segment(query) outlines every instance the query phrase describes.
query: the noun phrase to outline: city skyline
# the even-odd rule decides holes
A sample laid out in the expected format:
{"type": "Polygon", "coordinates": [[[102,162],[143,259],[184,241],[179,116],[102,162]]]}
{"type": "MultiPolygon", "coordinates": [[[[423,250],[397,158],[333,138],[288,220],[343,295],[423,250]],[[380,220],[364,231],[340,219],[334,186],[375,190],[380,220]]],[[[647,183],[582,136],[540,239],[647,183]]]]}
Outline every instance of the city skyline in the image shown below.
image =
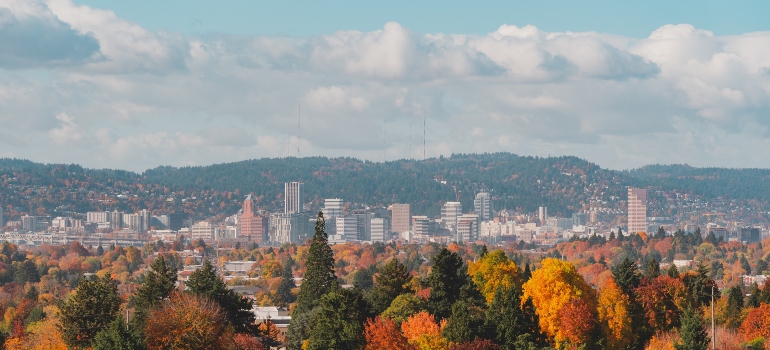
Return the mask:
{"type": "MultiPolygon", "coordinates": [[[[767,74],[770,26],[757,15],[767,4],[756,3],[731,6],[691,2],[661,7],[590,3],[575,16],[565,1],[562,11],[548,11],[539,5],[505,6],[491,3],[467,11],[458,5],[440,9],[441,17],[474,13],[467,25],[442,25],[440,21],[417,21],[431,6],[417,6],[414,17],[398,15],[408,8],[402,3],[378,15],[332,25],[334,16],[294,28],[245,27],[243,20],[225,24],[221,15],[241,13],[280,18],[290,17],[294,8],[238,4],[211,12],[197,29],[170,20],[173,10],[142,16],[149,4],[116,5],[101,1],[32,1],[6,0],[0,6],[12,25],[0,25],[5,49],[0,56],[0,123],[0,156],[55,163],[76,163],[93,168],[114,168],[140,171],[162,165],[202,165],[266,157],[347,156],[374,161],[445,156],[455,153],[506,151],[527,156],[574,155],[613,169],[624,169],[659,163],[684,163],[697,166],[770,167],[770,160],[757,150],[769,148],[767,112],[770,108],[770,78],[767,74]],[[618,21],[624,13],[660,13],[641,20],[618,21]],[[28,37],[51,38],[52,42],[31,42],[28,37]],[[569,15],[577,19],[558,23],[558,19],[569,15]]],[[[192,21],[210,5],[195,2],[178,16],[192,21]]],[[[366,12],[364,8],[351,7],[348,13],[366,12]]],[[[172,3],[158,6],[183,6],[187,4],[172,3]]]]}

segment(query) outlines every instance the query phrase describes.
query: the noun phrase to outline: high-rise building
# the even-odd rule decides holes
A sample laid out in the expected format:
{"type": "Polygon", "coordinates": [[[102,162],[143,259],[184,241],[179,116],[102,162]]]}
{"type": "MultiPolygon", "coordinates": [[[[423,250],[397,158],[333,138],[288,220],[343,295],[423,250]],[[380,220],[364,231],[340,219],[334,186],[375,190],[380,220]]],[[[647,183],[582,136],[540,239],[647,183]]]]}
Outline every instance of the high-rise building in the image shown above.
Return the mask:
{"type": "Polygon", "coordinates": [[[337,217],[335,221],[336,225],[336,234],[344,236],[345,241],[355,241],[359,240],[358,236],[357,219],[358,218],[351,216],[347,217],[337,217]]]}
{"type": "Polygon", "coordinates": [[[108,212],[87,212],[86,217],[86,221],[92,223],[105,223],[109,222],[110,217],[110,213],[108,212]]]}
{"type": "Polygon", "coordinates": [[[386,218],[372,218],[370,232],[371,230],[371,242],[382,242],[391,240],[390,225],[390,220],[386,218]]]}
{"type": "Polygon", "coordinates": [[[647,190],[629,187],[628,190],[628,233],[646,232],[647,229],[646,214],[647,216],[646,203],[647,190]]]}
{"type": "Polygon", "coordinates": [[[491,196],[488,192],[481,192],[477,193],[475,198],[474,203],[475,214],[478,215],[481,221],[487,221],[494,217],[493,212],[492,214],[493,209],[491,201],[491,196]]]}
{"type": "Polygon", "coordinates": [[[573,213],[572,216],[572,226],[582,226],[586,225],[586,221],[587,217],[586,213],[573,213]]]}
{"type": "MultiPolygon", "coordinates": [[[[309,219],[306,215],[296,214],[276,213],[270,215],[268,240],[272,243],[282,244],[285,243],[302,243],[307,238],[308,232],[309,219]]],[[[327,227],[330,221],[326,221],[327,227]]]]}
{"type": "Polygon", "coordinates": [[[371,220],[374,216],[374,214],[362,209],[353,210],[353,213],[349,216],[356,218],[357,226],[357,240],[362,241],[366,241],[370,240],[371,234],[371,220]]]}
{"type": "Polygon", "coordinates": [[[168,215],[168,219],[169,223],[168,224],[169,229],[173,231],[178,231],[185,227],[185,214],[182,212],[176,212],[168,215]]]}
{"type": "Polygon", "coordinates": [[[0,228],[4,227],[5,222],[4,221],[3,213],[3,209],[0,205],[0,228]]]}
{"type": "Polygon", "coordinates": [[[110,224],[110,228],[113,230],[118,230],[122,228],[123,226],[123,212],[120,212],[116,210],[112,211],[114,212],[110,212],[110,218],[109,220],[110,224]]]}
{"type": "Polygon", "coordinates": [[[411,217],[410,204],[392,204],[389,209],[391,210],[391,222],[393,231],[399,234],[410,231],[411,229],[411,217]]]}
{"type": "Polygon", "coordinates": [[[474,214],[465,214],[457,218],[457,230],[455,238],[455,242],[468,242],[476,240],[478,235],[479,221],[479,216],[474,214]]]}
{"type": "Polygon", "coordinates": [[[431,235],[430,230],[430,224],[431,220],[426,216],[412,216],[412,229],[415,236],[425,237],[431,235]]]}
{"type": "Polygon", "coordinates": [[[201,221],[192,225],[191,232],[191,239],[194,240],[202,239],[207,240],[212,239],[214,235],[214,226],[210,222],[206,221],[201,221]]]}
{"type": "Polygon", "coordinates": [[[462,204],[459,202],[446,202],[441,209],[441,223],[444,229],[449,230],[450,234],[454,234],[456,231],[457,219],[462,213],[462,204]]]}
{"type": "Polygon", "coordinates": [[[538,217],[541,226],[545,226],[548,219],[548,216],[547,207],[543,206],[540,206],[538,212],[538,217]]]}
{"type": "Polygon", "coordinates": [[[301,213],[305,211],[303,207],[304,203],[304,184],[300,182],[289,182],[285,184],[285,191],[284,195],[285,201],[285,208],[284,213],[288,214],[297,213],[301,213]]]}
{"type": "Polygon", "coordinates": [[[324,202],[324,207],[322,210],[325,218],[335,218],[343,215],[344,200],[337,198],[327,198],[324,202]]]}
{"type": "Polygon", "coordinates": [[[141,218],[141,223],[140,232],[148,232],[150,229],[151,216],[149,211],[147,209],[143,209],[138,213],[141,218]]]}
{"type": "Polygon", "coordinates": [[[244,201],[243,206],[243,212],[240,218],[240,231],[239,233],[241,237],[247,237],[252,241],[259,243],[262,243],[268,231],[268,219],[266,216],[258,214],[255,203],[250,194],[244,201]]]}

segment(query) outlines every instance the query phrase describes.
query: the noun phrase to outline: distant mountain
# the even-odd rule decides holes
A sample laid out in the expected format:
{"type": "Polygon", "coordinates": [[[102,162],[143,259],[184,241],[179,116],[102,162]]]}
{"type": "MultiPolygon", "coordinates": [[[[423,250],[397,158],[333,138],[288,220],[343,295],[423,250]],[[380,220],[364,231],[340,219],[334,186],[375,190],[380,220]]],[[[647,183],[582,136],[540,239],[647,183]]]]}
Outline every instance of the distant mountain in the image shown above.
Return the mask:
{"type": "Polygon", "coordinates": [[[348,202],[382,206],[393,203],[412,203],[414,214],[438,215],[442,204],[458,197],[466,211],[471,210],[475,193],[485,189],[493,194],[494,205],[532,212],[542,205],[549,207],[549,213],[566,215],[587,207],[590,199],[613,203],[626,199],[626,186],[643,186],[704,196],[759,201],[766,206],[770,201],[770,170],[750,169],[695,168],[681,165],[653,165],[629,171],[612,171],[576,157],[525,157],[507,153],[488,153],[484,154],[461,154],[424,160],[401,160],[377,163],[350,158],[271,158],[195,167],[159,167],[140,174],[126,171],[85,169],[77,165],[42,164],[16,159],[0,159],[0,203],[14,206],[23,211],[52,213],[66,210],[79,211],[116,208],[127,210],[144,207],[156,210],[171,210],[182,209],[199,218],[236,212],[244,195],[252,192],[267,209],[280,209],[284,182],[301,181],[305,183],[306,200],[320,207],[324,198],[341,198],[348,202]],[[110,198],[98,202],[93,198],[110,198]]]}

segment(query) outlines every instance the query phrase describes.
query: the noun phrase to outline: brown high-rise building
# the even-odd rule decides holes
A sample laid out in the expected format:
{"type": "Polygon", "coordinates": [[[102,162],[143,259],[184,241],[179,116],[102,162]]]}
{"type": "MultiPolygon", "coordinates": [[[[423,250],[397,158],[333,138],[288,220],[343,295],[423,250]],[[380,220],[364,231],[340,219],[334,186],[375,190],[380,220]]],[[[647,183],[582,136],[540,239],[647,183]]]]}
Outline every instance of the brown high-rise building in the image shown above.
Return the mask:
{"type": "Polygon", "coordinates": [[[647,215],[646,204],[646,200],[647,190],[629,187],[628,190],[628,233],[646,232],[647,228],[646,215],[647,215]]]}
{"type": "Polygon", "coordinates": [[[410,208],[410,204],[392,204],[389,209],[391,210],[391,225],[392,231],[399,234],[410,231],[412,218],[410,208]]]}
{"type": "Polygon", "coordinates": [[[243,213],[240,219],[240,237],[248,237],[250,241],[262,243],[268,231],[268,218],[265,216],[257,213],[254,200],[253,201],[250,195],[244,200],[243,209],[243,213]]]}

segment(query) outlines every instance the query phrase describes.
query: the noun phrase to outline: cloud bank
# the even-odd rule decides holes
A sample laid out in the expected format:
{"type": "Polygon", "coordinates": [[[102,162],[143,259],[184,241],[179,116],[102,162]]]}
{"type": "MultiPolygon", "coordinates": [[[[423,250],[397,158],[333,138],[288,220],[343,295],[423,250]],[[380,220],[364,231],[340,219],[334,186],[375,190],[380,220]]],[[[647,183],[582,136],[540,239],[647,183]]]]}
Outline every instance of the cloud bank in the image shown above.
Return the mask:
{"type": "Polygon", "coordinates": [[[76,5],[69,0],[32,1],[0,0],[0,157],[19,157],[48,162],[74,162],[90,166],[142,170],[159,165],[194,165],[267,157],[324,155],[357,157],[378,161],[423,156],[423,124],[427,157],[456,153],[508,151],[524,155],[576,155],[611,168],[630,168],[652,163],[686,163],[703,166],[770,167],[764,150],[770,149],[770,31],[722,37],[687,24],[667,24],[641,39],[594,32],[545,32],[532,25],[520,26],[505,24],[484,36],[441,33],[419,35],[392,21],[376,32],[344,31],[306,38],[206,34],[197,36],[151,31],[105,10],[76,5]]]}

